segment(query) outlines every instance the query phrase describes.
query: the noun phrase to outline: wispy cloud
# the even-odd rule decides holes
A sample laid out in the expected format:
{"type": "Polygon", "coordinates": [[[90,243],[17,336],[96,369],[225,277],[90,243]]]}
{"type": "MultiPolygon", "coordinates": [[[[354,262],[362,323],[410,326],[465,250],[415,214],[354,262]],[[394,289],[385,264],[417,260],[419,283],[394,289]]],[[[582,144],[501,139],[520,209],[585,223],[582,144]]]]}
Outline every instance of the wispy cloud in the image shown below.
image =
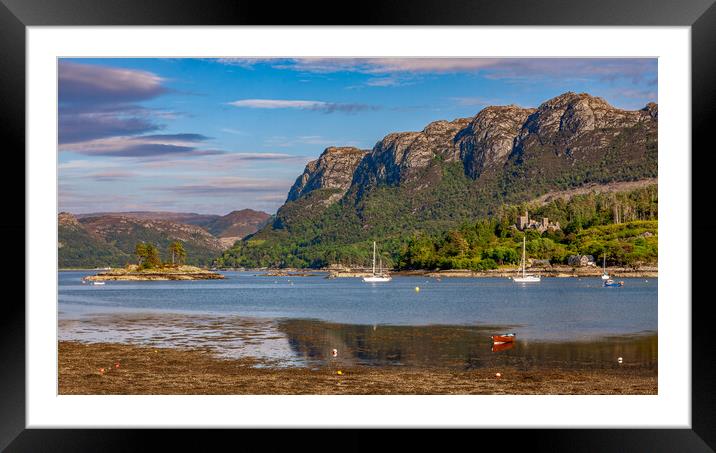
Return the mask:
{"type": "Polygon", "coordinates": [[[232,102],[228,104],[238,107],[242,107],[262,109],[283,109],[287,108],[308,109],[317,109],[327,104],[320,101],[298,100],[261,99],[245,99],[232,102]]]}
{"type": "Polygon", "coordinates": [[[227,103],[230,105],[241,108],[266,109],[294,109],[318,111],[326,113],[332,113],[336,112],[351,113],[368,110],[378,110],[377,106],[355,103],[336,103],[313,100],[296,100],[274,99],[243,99],[227,103]]]}
{"type": "Polygon", "coordinates": [[[168,91],[163,85],[164,79],[155,74],[145,71],[108,67],[64,61],[60,61],[58,68],[59,99],[60,103],[105,104],[127,103],[151,99],[168,91]]]}
{"type": "Polygon", "coordinates": [[[658,93],[656,89],[646,89],[622,87],[620,88],[612,88],[605,91],[604,96],[608,98],[612,104],[625,109],[634,110],[642,108],[649,102],[658,102],[658,93]]]}
{"type": "Polygon", "coordinates": [[[647,99],[655,101],[657,100],[658,95],[656,90],[625,89],[612,89],[609,93],[613,96],[619,96],[632,99],[647,99]]]}
{"type": "Polygon", "coordinates": [[[103,172],[94,173],[87,176],[99,182],[107,182],[112,181],[125,180],[134,177],[136,173],[124,171],[107,171],[103,172]]]}
{"type": "Polygon", "coordinates": [[[151,121],[144,113],[138,115],[137,109],[132,112],[136,115],[132,117],[130,112],[100,112],[96,111],[76,112],[60,110],[58,139],[60,144],[74,143],[106,137],[121,135],[131,135],[157,131],[163,127],[151,121]]]}
{"type": "Polygon", "coordinates": [[[231,153],[224,156],[223,160],[226,162],[253,161],[279,161],[300,160],[304,160],[308,157],[281,153],[231,153]]]}
{"type": "Polygon", "coordinates": [[[235,135],[247,135],[247,133],[243,131],[237,129],[229,128],[221,128],[220,131],[223,132],[235,135]]]}
{"type": "Polygon", "coordinates": [[[272,136],[267,138],[264,143],[266,146],[284,148],[289,147],[293,147],[297,145],[336,146],[359,146],[359,143],[354,140],[338,139],[316,135],[306,135],[304,136],[291,137],[281,136],[272,136]]]}
{"type": "MultiPolygon", "coordinates": [[[[611,80],[624,78],[639,82],[645,77],[652,77],[656,67],[656,59],[620,58],[447,58],[303,58],[289,59],[283,58],[271,59],[263,58],[259,59],[241,58],[218,60],[225,64],[236,64],[247,68],[257,64],[268,64],[275,68],[311,73],[326,73],[353,72],[376,75],[405,74],[447,73],[471,72],[483,74],[486,78],[499,79],[533,79],[546,77],[575,78],[581,77],[590,79],[611,80]]],[[[374,86],[388,86],[401,83],[401,79],[386,77],[376,77],[368,80],[366,84],[374,86]]]]}
{"type": "Polygon", "coordinates": [[[86,141],[77,143],[65,144],[60,145],[60,151],[69,151],[80,154],[99,156],[130,157],[148,157],[168,155],[202,155],[221,154],[225,151],[208,149],[199,149],[198,144],[209,138],[200,134],[156,134],[141,136],[118,136],[86,141]]]}
{"type": "Polygon", "coordinates": [[[172,186],[164,186],[152,188],[156,190],[195,196],[236,196],[242,193],[249,193],[274,192],[275,196],[279,193],[285,195],[292,183],[292,181],[267,179],[258,179],[226,176],[222,177],[212,178],[200,184],[188,184],[172,186]]]}

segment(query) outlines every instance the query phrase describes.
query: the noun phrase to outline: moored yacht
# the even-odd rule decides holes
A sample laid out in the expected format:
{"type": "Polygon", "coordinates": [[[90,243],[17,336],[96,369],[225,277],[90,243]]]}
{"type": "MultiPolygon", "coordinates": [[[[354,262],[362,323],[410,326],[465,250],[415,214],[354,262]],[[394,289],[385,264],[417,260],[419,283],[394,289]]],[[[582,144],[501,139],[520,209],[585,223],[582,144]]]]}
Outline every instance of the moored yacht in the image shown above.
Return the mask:
{"type": "Polygon", "coordinates": [[[391,281],[392,277],[382,271],[382,261],[381,259],[379,270],[380,271],[376,272],[376,243],[374,240],[373,245],[372,276],[363,277],[363,281],[371,283],[386,282],[391,281]]]}
{"type": "Polygon", "coordinates": [[[513,277],[513,281],[517,283],[532,283],[541,281],[541,277],[538,275],[526,274],[526,236],[523,236],[523,244],[522,267],[522,276],[513,277]]]}

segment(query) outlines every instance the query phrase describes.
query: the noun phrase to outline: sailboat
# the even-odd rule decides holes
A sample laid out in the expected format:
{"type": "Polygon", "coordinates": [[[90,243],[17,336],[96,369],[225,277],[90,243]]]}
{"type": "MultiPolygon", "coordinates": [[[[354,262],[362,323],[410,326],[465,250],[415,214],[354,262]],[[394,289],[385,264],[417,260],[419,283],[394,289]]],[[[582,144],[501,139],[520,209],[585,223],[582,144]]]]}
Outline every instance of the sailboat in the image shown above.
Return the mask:
{"type": "Polygon", "coordinates": [[[383,273],[382,268],[382,259],[380,263],[379,272],[376,273],[376,243],[374,240],[373,245],[372,276],[363,277],[363,281],[372,283],[383,282],[387,282],[393,279],[388,275],[383,273]]]}
{"type": "Polygon", "coordinates": [[[606,253],[604,253],[603,266],[603,273],[601,277],[602,280],[609,280],[610,278],[609,274],[606,271],[606,253]]]}
{"type": "Polygon", "coordinates": [[[513,277],[513,281],[517,283],[526,283],[541,282],[541,276],[537,275],[526,274],[526,235],[523,238],[523,245],[522,268],[522,277],[513,277]]]}

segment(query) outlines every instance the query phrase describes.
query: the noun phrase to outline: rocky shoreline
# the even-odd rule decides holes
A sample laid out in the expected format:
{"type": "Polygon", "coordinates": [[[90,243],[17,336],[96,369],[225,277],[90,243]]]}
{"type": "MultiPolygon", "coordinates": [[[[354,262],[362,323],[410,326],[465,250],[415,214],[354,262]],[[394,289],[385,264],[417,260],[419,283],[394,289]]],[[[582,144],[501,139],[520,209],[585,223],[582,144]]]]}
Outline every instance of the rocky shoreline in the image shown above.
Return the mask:
{"type": "Polygon", "coordinates": [[[82,280],[91,282],[98,281],[156,281],[179,280],[200,280],[223,279],[223,275],[192,266],[179,266],[162,268],[140,269],[135,265],[131,265],[126,268],[114,269],[91,276],[87,276],[82,280]]]}
{"type": "MultiPolygon", "coordinates": [[[[476,271],[456,269],[452,270],[414,270],[392,271],[391,275],[412,276],[422,276],[434,278],[512,278],[520,271],[516,268],[502,268],[485,271],[476,271]]],[[[594,267],[551,266],[551,267],[528,268],[527,273],[538,274],[544,277],[567,278],[598,277],[602,275],[602,269],[594,267]]],[[[653,267],[630,268],[620,267],[607,267],[607,273],[613,278],[658,278],[658,267],[653,267]]],[[[329,273],[328,278],[358,278],[371,275],[370,272],[351,270],[327,270],[329,273]]]]}

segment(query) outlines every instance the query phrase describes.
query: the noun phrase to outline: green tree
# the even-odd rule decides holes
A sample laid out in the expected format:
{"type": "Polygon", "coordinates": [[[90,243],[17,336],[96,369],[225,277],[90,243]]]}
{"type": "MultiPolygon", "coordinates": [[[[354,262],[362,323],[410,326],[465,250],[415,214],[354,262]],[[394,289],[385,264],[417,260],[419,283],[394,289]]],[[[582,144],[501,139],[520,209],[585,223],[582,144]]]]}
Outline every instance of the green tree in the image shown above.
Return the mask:
{"type": "Polygon", "coordinates": [[[187,255],[182,242],[178,241],[174,241],[168,246],[168,251],[171,256],[172,261],[172,265],[177,264],[183,263],[187,255]]]}
{"type": "Polygon", "coordinates": [[[135,254],[138,259],[138,264],[140,268],[145,269],[157,267],[161,265],[161,261],[158,248],[152,244],[142,242],[135,245],[135,254]]]}
{"type": "Polygon", "coordinates": [[[146,258],[144,264],[145,268],[153,268],[161,266],[161,261],[158,248],[152,244],[147,244],[147,253],[146,258]]]}
{"type": "Polygon", "coordinates": [[[141,242],[136,244],[135,249],[135,254],[137,257],[137,263],[139,267],[142,267],[147,256],[147,244],[143,242],[141,242]]]}

